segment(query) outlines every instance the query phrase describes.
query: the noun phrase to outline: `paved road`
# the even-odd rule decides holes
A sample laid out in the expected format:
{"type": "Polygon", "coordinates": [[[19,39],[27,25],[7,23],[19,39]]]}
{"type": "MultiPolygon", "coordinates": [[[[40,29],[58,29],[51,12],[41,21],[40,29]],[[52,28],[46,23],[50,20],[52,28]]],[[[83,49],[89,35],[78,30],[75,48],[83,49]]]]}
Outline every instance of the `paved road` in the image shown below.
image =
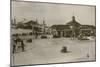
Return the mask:
{"type": "Polygon", "coordinates": [[[83,61],[88,61],[95,60],[95,42],[93,39],[92,41],[86,40],[87,41],[83,40],[84,41],[76,40],[72,40],[68,38],[57,38],[55,39],[34,39],[32,43],[26,43],[25,41],[26,47],[25,46],[26,51],[25,52],[21,52],[17,53],[12,56],[14,63],[12,64],[17,65],[22,65],[26,64],[24,65],[31,64],[40,64],[53,63],[68,62],[83,61]],[[69,53],[61,53],[61,50],[63,46],[67,46],[69,53]],[[89,57],[87,57],[87,54],[89,54],[89,57]]]}

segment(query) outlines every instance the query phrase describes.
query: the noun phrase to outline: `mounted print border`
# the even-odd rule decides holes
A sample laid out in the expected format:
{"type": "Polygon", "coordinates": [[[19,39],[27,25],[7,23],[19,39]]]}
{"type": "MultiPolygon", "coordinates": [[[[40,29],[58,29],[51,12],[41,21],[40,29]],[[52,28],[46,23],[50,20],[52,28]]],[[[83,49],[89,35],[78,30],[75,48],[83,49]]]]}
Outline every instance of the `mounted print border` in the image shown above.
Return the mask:
{"type": "Polygon", "coordinates": [[[10,36],[11,40],[10,49],[11,47],[10,54],[10,66],[25,66],[40,65],[57,64],[83,62],[91,62],[96,61],[96,6],[94,5],[90,5],[74,4],[56,3],[32,1],[23,1],[11,0],[11,7],[10,14],[11,26],[10,31],[11,29],[10,36]]]}

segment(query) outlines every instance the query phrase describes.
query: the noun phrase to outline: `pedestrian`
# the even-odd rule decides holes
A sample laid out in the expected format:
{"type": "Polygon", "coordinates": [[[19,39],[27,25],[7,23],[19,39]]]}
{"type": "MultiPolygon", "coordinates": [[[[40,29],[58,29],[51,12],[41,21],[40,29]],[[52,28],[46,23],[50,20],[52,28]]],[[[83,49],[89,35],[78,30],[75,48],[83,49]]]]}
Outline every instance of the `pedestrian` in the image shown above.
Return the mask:
{"type": "Polygon", "coordinates": [[[15,53],[16,49],[16,44],[15,40],[12,41],[13,49],[13,53],[15,53]]]}
{"type": "Polygon", "coordinates": [[[15,50],[16,46],[14,44],[13,47],[13,53],[15,53],[16,49],[15,50]]]}
{"type": "Polygon", "coordinates": [[[25,50],[25,45],[22,39],[21,44],[22,52],[26,51],[25,50]]]}

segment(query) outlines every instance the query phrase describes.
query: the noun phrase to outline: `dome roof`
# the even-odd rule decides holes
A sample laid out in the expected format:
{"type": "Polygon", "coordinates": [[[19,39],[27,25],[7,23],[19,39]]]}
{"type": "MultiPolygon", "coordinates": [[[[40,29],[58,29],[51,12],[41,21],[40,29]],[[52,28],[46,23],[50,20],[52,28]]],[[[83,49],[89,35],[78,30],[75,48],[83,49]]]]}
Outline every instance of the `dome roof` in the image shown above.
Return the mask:
{"type": "Polygon", "coordinates": [[[67,23],[66,24],[66,25],[73,26],[78,26],[82,25],[75,20],[75,16],[73,16],[72,19],[73,20],[67,23]]]}

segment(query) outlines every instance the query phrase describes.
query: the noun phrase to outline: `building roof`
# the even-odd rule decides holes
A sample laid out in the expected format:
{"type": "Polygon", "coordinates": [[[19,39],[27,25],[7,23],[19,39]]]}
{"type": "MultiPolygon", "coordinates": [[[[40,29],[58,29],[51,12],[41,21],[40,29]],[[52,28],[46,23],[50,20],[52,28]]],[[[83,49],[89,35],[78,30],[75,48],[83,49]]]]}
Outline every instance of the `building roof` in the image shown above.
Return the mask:
{"type": "Polygon", "coordinates": [[[19,28],[26,29],[32,29],[32,25],[37,25],[35,26],[39,25],[37,21],[29,20],[25,21],[24,22],[24,23],[21,22],[17,24],[18,29],[19,28]]]}
{"type": "Polygon", "coordinates": [[[75,16],[73,16],[71,21],[65,24],[71,26],[77,26],[75,27],[82,25],[75,20],[75,16]]]}
{"type": "Polygon", "coordinates": [[[96,27],[92,25],[81,25],[80,29],[96,29],[96,27]]]}
{"type": "Polygon", "coordinates": [[[52,25],[51,28],[58,30],[70,29],[71,28],[67,25],[52,25]]]}
{"type": "Polygon", "coordinates": [[[36,21],[30,20],[31,21],[27,21],[26,23],[23,24],[26,25],[38,25],[38,22],[36,21]]]}

